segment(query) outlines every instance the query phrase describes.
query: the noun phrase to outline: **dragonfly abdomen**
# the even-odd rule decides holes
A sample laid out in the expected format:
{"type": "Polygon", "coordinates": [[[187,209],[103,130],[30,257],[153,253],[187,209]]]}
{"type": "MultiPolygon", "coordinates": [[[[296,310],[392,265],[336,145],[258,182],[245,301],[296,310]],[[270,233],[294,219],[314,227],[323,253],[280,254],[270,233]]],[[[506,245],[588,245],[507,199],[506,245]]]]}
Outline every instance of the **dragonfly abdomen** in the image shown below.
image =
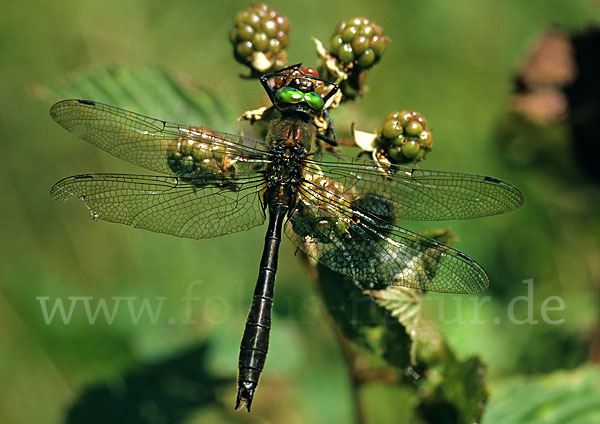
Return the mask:
{"type": "Polygon", "coordinates": [[[259,274],[240,347],[240,353],[238,367],[238,393],[236,403],[236,409],[244,402],[249,412],[252,401],[267,355],[269,343],[274,287],[278,258],[278,251],[281,240],[283,221],[290,207],[290,200],[292,196],[292,191],[284,185],[270,187],[265,194],[265,202],[268,206],[269,212],[269,224],[265,239],[265,243],[259,269],[259,274]]]}
{"type": "Polygon", "coordinates": [[[240,347],[238,383],[238,394],[236,404],[236,410],[243,401],[246,405],[249,412],[253,397],[265,362],[269,344],[275,273],[274,269],[260,269],[259,280],[263,277],[264,284],[257,284],[240,347]],[[270,270],[272,275],[268,275],[270,270]]]}

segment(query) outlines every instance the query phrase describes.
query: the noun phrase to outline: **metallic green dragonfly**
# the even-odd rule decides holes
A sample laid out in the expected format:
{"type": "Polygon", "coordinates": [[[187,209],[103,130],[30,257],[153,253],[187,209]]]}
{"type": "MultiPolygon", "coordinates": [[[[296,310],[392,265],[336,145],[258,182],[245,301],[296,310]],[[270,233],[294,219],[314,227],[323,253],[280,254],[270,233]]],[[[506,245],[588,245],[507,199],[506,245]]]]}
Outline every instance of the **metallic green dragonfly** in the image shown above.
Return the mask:
{"type": "Polygon", "coordinates": [[[249,411],[268,350],[275,276],[282,231],[306,253],[334,271],[369,285],[399,285],[416,289],[452,293],[478,293],[488,288],[488,278],[482,267],[467,255],[441,243],[398,226],[399,220],[439,220],[462,219],[505,213],[522,205],[522,194],[513,186],[496,178],[462,173],[424,170],[392,165],[384,169],[370,160],[320,152],[316,148],[317,138],[334,145],[337,141],[319,133],[313,121],[315,117],[327,117],[325,105],[338,89],[336,85],[318,78],[314,70],[296,65],[260,78],[273,104],[266,139],[262,141],[200,127],[167,122],[96,102],[84,100],[64,100],[51,107],[50,115],[62,126],[82,139],[120,158],[161,175],[140,175],[97,173],[76,175],[59,181],[52,189],[52,197],[58,200],[82,198],[94,218],[193,239],[213,237],[244,230],[263,224],[269,218],[257,284],[241,344],[239,363],[237,407],[244,403],[249,411]],[[324,85],[330,90],[321,93],[324,85]]]}

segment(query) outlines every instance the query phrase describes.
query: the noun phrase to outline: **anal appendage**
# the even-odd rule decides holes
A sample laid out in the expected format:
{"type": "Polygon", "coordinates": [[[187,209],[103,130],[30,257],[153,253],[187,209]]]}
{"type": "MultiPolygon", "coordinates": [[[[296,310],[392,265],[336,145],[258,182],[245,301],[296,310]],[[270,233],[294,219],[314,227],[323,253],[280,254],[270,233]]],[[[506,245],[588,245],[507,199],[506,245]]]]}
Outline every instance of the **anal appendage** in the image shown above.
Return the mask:
{"type": "Polygon", "coordinates": [[[252,402],[254,393],[256,388],[256,384],[251,382],[241,382],[238,388],[237,398],[235,407],[236,411],[242,404],[245,404],[248,412],[250,412],[252,402]]]}

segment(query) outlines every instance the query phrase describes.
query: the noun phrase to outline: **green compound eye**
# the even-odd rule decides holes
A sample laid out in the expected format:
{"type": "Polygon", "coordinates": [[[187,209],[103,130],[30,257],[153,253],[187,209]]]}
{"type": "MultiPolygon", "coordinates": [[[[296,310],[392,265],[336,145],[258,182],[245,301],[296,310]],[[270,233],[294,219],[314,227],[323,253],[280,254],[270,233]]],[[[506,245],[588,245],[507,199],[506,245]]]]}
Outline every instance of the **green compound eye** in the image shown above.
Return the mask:
{"type": "Polygon", "coordinates": [[[308,104],[310,107],[316,110],[321,110],[324,106],[324,102],[322,98],[317,93],[313,92],[309,92],[304,94],[304,99],[308,104]]]}
{"type": "Polygon", "coordinates": [[[293,104],[301,102],[304,98],[304,93],[299,90],[289,87],[284,87],[280,89],[275,93],[275,98],[277,102],[282,103],[289,103],[293,104]]]}

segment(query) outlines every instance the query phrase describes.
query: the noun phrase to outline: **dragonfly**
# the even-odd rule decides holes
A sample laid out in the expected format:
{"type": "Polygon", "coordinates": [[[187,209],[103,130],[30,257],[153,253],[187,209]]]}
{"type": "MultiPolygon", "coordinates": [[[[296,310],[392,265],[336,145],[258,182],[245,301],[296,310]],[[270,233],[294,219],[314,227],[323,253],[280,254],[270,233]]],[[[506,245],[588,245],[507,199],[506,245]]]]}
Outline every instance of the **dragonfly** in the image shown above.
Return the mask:
{"type": "Polygon", "coordinates": [[[399,226],[399,220],[421,220],[431,221],[472,218],[504,213],[519,207],[524,198],[513,185],[492,177],[464,173],[428,170],[392,165],[383,168],[371,160],[328,152],[319,145],[326,144],[337,145],[334,131],[324,133],[317,128],[315,117],[328,120],[327,103],[338,90],[337,84],[319,78],[315,70],[294,65],[261,77],[260,81],[272,103],[265,140],[216,131],[205,127],[171,123],[93,101],[76,99],[60,101],[51,107],[50,115],[60,125],[80,138],[115,156],[152,171],[153,175],[140,174],[90,173],[71,176],[56,183],[51,190],[52,197],[62,202],[75,197],[83,200],[93,218],[186,238],[203,239],[246,230],[268,222],[257,282],[241,342],[238,366],[236,409],[243,405],[250,410],[267,355],[279,249],[283,233],[304,252],[331,270],[372,287],[395,285],[421,290],[448,293],[478,293],[488,288],[489,280],[483,268],[471,257],[449,246],[399,226]]]}

